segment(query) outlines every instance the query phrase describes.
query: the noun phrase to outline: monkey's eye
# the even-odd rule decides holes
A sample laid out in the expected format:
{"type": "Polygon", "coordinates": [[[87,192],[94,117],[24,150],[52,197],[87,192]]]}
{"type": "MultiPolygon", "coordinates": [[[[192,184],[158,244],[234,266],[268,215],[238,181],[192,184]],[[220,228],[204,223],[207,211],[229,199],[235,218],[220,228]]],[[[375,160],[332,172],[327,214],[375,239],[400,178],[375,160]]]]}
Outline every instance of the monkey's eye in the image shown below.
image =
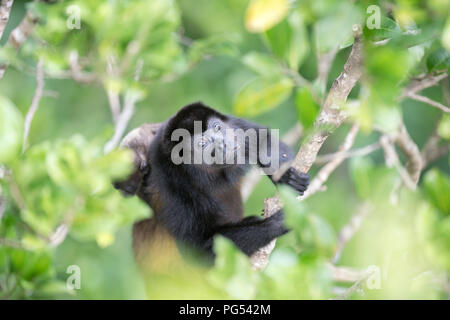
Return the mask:
{"type": "Polygon", "coordinates": [[[207,142],[203,140],[202,140],[198,142],[198,146],[202,148],[204,148],[206,146],[207,142]]]}
{"type": "Polygon", "coordinates": [[[216,122],[214,125],[214,129],[216,132],[220,131],[222,127],[221,126],[220,124],[216,122]]]}

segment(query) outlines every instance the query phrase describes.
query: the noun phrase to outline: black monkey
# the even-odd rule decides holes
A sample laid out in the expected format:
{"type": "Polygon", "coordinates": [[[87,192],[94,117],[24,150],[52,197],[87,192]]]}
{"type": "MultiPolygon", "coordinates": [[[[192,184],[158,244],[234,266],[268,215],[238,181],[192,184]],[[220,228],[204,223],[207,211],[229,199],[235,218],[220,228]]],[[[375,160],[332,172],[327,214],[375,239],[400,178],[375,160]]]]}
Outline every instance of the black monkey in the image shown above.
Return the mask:
{"type": "MultiPolygon", "coordinates": [[[[213,237],[219,234],[231,239],[245,254],[250,255],[276,238],[289,231],[283,224],[283,215],[281,211],[266,219],[254,216],[243,218],[243,213],[240,189],[240,179],[245,173],[253,155],[257,165],[264,169],[270,168],[275,159],[280,165],[289,164],[294,158],[293,153],[287,145],[273,138],[267,129],[242,119],[220,113],[198,102],[184,107],[174,116],[159,126],[157,130],[149,125],[145,125],[125,138],[123,145],[134,150],[136,155],[136,171],[126,180],[114,184],[117,188],[130,195],[137,194],[153,209],[154,215],[145,225],[141,221],[134,226],[134,242],[135,254],[139,256],[148,244],[156,242],[154,235],[163,235],[164,239],[172,238],[181,243],[197,249],[213,259],[213,237]],[[193,159],[199,152],[223,161],[208,163],[204,160],[192,164],[193,159]],[[251,135],[240,138],[232,133],[239,129],[244,130],[252,129],[258,134],[255,139],[251,139],[251,135]],[[173,141],[173,137],[177,138],[176,129],[187,134],[190,139],[173,141]],[[244,163],[236,164],[239,153],[244,156],[244,163]],[[200,121],[200,130],[195,131],[195,121],[200,121]],[[263,152],[268,155],[265,160],[262,156],[263,152]],[[189,163],[182,163],[187,159],[191,159],[189,163]]],[[[276,182],[270,171],[269,176],[275,184],[282,183],[291,186],[302,195],[309,183],[309,176],[289,168],[276,182]]]]}

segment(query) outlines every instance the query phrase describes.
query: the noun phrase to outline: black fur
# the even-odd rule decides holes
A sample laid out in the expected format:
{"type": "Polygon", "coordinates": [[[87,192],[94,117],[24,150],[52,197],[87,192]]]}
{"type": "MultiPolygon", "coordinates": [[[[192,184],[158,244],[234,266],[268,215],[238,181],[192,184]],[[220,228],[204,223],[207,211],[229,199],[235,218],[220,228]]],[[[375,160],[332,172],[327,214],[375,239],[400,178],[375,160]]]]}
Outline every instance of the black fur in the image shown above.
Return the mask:
{"type": "MultiPolygon", "coordinates": [[[[245,130],[250,128],[261,129],[262,127],[242,119],[224,115],[200,103],[194,103],[183,108],[173,117],[163,124],[149,147],[147,156],[150,167],[149,173],[144,177],[137,194],[153,208],[155,222],[164,226],[173,237],[178,241],[198,249],[210,257],[214,256],[212,245],[214,236],[220,234],[232,240],[245,254],[250,255],[260,248],[266,245],[272,240],[288,232],[283,223],[283,214],[281,210],[267,220],[255,216],[243,218],[242,202],[239,182],[249,165],[234,165],[223,168],[206,169],[198,166],[182,164],[176,166],[171,160],[171,151],[173,144],[170,139],[173,130],[183,128],[192,132],[194,121],[201,121],[205,123],[212,117],[219,118],[232,128],[240,128],[245,130]]],[[[290,185],[302,193],[306,190],[309,178],[307,174],[299,174],[294,170],[288,170],[277,183],[284,183],[290,185]]],[[[290,162],[293,158],[293,153],[286,145],[280,142],[280,163],[290,162]]]]}

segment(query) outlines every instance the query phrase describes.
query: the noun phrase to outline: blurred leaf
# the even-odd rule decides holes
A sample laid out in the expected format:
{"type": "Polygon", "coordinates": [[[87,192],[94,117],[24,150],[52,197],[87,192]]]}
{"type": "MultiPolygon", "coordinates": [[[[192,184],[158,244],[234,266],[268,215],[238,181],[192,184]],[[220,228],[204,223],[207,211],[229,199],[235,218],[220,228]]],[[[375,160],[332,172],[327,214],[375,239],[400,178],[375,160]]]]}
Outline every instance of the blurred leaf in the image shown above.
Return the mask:
{"type": "Polygon", "coordinates": [[[444,213],[446,214],[450,214],[450,199],[448,195],[450,191],[450,178],[446,175],[438,170],[434,168],[427,172],[424,178],[424,184],[426,193],[430,199],[432,203],[444,213]]]}
{"type": "Polygon", "coordinates": [[[296,195],[293,190],[287,187],[280,187],[279,191],[284,204],[284,209],[286,213],[286,223],[295,233],[300,241],[299,245],[306,249],[313,250],[313,252],[319,252],[322,254],[329,254],[335,244],[335,235],[333,230],[329,224],[319,216],[310,212],[304,204],[296,199],[296,195]]]}
{"type": "Polygon", "coordinates": [[[383,46],[367,46],[366,51],[366,59],[365,70],[367,91],[363,93],[367,96],[363,97],[367,99],[371,110],[376,110],[379,106],[392,107],[398,106],[398,97],[402,89],[401,84],[408,75],[414,63],[413,55],[406,49],[387,45],[383,46]]]}
{"type": "Polygon", "coordinates": [[[233,108],[236,113],[241,116],[254,116],[268,111],[276,107],[289,98],[294,85],[291,79],[285,78],[279,80],[275,80],[260,78],[256,78],[243,87],[235,99],[233,108]]]}
{"type": "Polygon", "coordinates": [[[96,237],[97,245],[98,243],[99,247],[104,248],[109,246],[113,244],[115,240],[115,238],[113,234],[109,232],[99,232],[96,237]]]}
{"type": "MultiPolygon", "coordinates": [[[[39,18],[40,23],[36,27],[35,34],[43,41],[30,42],[28,48],[29,54],[44,57],[50,70],[54,73],[59,73],[69,68],[69,57],[74,48],[78,52],[80,59],[86,62],[85,69],[94,71],[102,78],[107,78],[106,69],[110,57],[114,56],[116,60],[121,62],[121,72],[120,87],[126,89],[132,84],[138,60],[143,62],[141,78],[157,79],[165,75],[176,73],[185,70],[185,63],[182,49],[177,39],[176,34],[180,25],[180,14],[175,1],[167,0],[136,0],[131,2],[122,0],[110,2],[75,0],[57,2],[49,6],[43,3],[35,2],[29,5],[29,10],[33,11],[39,18]],[[80,18],[81,30],[67,28],[68,16],[66,10],[71,5],[78,7],[81,13],[80,18]],[[117,30],[117,21],[121,21],[121,29],[117,30]]],[[[117,83],[112,86],[117,88],[117,83]]]]}
{"type": "Polygon", "coordinates": [[[384,40],[382,39],[393,38],[399,36],[403,33],[400,28],[395,21],[387,17],[382,15],[380,21],[380,28],[368,29],[365,24],[364,33],[367,37],[373,41],[384,40]]]}
{"type": "Polygon", "coordinates": [[[242,58],[243,63],[253,71],[258,74],[265,78],[269,78],[280,77],[282,74],[281,68],[276,62],[273,58],[265,54],[257,52],[251,52],[247,54],[242,58]]]}
{"type": "Polygon", "coordinates": [[[318,51],[324,53],[337,48],[345,46],[352,43],[352,29],[353,25],[361,22],[363,18],[362,13],[355,6],[348,2],[342,1],[337,5],[333,14],[332,15],[328,15],[316,22],[314,26],[314,33],[317,45],[318,51]]]}
{"type": "Polygon", "coordinates": [[[219,287],[223,287],[229,296],[235,299],[254,299],[256,293],[256,289],[255,285],[259,276],[256,271],[252,269],[248,259],[230,240],[220,236],[214,238],[214,252],[216,252],[217,256],[215,263],[216,267],[208,273],[208,278],[212,283],[219,287]]]}
{"type": "Polygon", "coordinates": [[[303,88],[298,89],[296,95],[296,104],[298,117],[300,122],[303,126],[306,129],[310,128],[313,124],[318,113],[321,107],[315,102],[311,93],[306,87],[301,87],[303,88]]]}
{"type": "Polygon", "coordinates": [[[438,125],[437,131],[440,136],[445,139],[450,140],[450,115],[446,114],[444,114],[438,125]]]}
{"type": "Polygon", "coordinates": [[[285,18],[288,12],[289,7],[287,0],[251,0],[246,12],[245,19],[245,25],[248,31],[256,33],[265,31],[271,28],[277,24],[285,18]]]}
{"type": "Polygon", "coordinates": [[[314,254],[301,254],[300,256],[294,252],[283,248],[284,249],[275,249],[272,253],[270,263],[263,272],[263,277],[258,286],[258,292],[257,299],[325,299],[330,298],[329,292],[332,284],[331,275],[324,259],[320,255],[314,254]]]}
{"type": "Polygon", "coordinates": [[[445,49],[449,51],[450,51],[450,16],[449,16],[446,21],[446,23],[444,29],[442,33],[442,43],[445,49]]]}
{"type": "Polygon", "coordinates": [[[392,107],[386,106],[381,105],[371,110],[373,120],[373,124],[377,125],[380,128],[382,128],[382,131],[386,133],[393,133],[398,129],[402,122],[402,116],[400,106],[390,106],[392,107]]]}
{"type": "Polygon", "coordinates": [[[308,53],[310,48],[305,24],[302,17],[299,12],[294,11],[287,18],[277,25],[266,32],[264,37],[273,53],[286,61],[289,67],[294,70],[297,70],[308,53]]]}
{"type": "Polygon", "coordinates": [[[239,49],[237,45],[241,40],[240,36],[239,34],[226,33],[214,35],[194,41],[190,47],[188,52],[190,62],[196,63],[200,61],[206,57],[219,55],[222,56],[227,56],[236,57],[239,53],[239,49]]]}
{"type": "Polygon", "coordinates": [[[50,272],[51,264],[51,257],[49,253],[45,252],[31,252],[23,250],[13,250],[10,257],[13,270],[17,272],[23,279],[30,281],[37,277],[42,276],[50,272]]]}
{"type": "Polygon", "coordinates": [[[22,142],[23,128],[23,120],[21,114],[9,100],[5,98],[0,96],[0,163],[6,163],[15,159],[19,154],[22,142]]]}
{"type": "Polygon", "coordinates": [[[450,51],[443,48],[439,48],[431,53],[428,57],[427,62],[427,67],[429,71],[442,70],[447,70],[450,66],[450,51]]]}
{"type": "Polygon", "coordinates": [[[361,157],[363,158],[355,158],[351,159],[350,167],[351,173],[352,178],[355,185],[356,191],[361,198],[366,198],[370,196],[371,192],[371,186],[372,182],[370,178],[370,171],[373,170],[374,166],[373,162],[368,158],[361,157]]]}

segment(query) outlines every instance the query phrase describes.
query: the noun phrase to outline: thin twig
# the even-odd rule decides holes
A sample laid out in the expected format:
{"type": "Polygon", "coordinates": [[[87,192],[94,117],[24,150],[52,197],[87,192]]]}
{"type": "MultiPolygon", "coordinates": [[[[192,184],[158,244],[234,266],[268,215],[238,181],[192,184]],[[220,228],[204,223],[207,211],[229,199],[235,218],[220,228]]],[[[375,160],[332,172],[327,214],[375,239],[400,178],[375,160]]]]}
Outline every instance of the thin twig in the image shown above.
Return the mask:
{"type": "MultiPolygon", "coordinates": [[[[4,196],[0,195],[0,222],[2,218],[6,208],[6,198],[4,196]]],[[[0,190],[1,192],[1,188],[0,190]]]]}
{"type": "Polygon", "coordinates": [[[69,53],[69,60],[70,72],[68,73],[68,77],[71,78],[75,81],[81,83],[91,83],[97,80],[97,78],[95,74],[89,73],[83,71],[82,68],[79,63],[79,58],[78,53],[75,49],[69,53]]]}
{"type": "MultiPolygon", "coordinates": [[[[20,23],[11,33],[5,46],[12,47],[17,50],[20,48],[34,28],[38,21],[36,17],[32,16],[34,15],[28,11],[23,19],[20,23]]],[[[8,66],[8,63],[0,64],[0,79],[3,78],[5,72],[8,66]]]]}
{"type": "Polygon", "coordinates": [[[340,230],[338,237],[338,241],[335,253],[332,259],[332,263],[335,264],[339,261],[343,250],[345,246],[351,239],[358,230],[359,230],[363,220],[368,216],[370,212],[370,208],[367,204],[363,204],[351,218],[349,222],[340,230]]]}
{"type": "Polygon", "coordinates": [[[362,289],[363,286],[365,281],[369,275],[366,275],[366,276],[358,280],[350,287],[341,294],[332,300],[345,300],[349,298],[352,294],[362,289]]]}
{"type": "Polygon", "coordinates": [[[450,108],[442,104],[427,97],[414,93],[408,93],[407,97],[411,98],[411,99],[425,103],[429,105],[437,108],[441,110],[446,113],[450,113],[450,108]]]}
{"type": "MultiPolygon", "coordinates": [[[[123,110],[120,110],[120,102],[119,98],[118,93],[108,91],[108,96],[112,95],[111,96],[110,100],[110,106],[113,117],[115,121],[115,129],[113,137],[106,143],[104,148],[104,152],[107,153],[111,152],[114,148],[118,146],[130,120],[134,113],[135,108],[135,104],[138,100],[138,96],[131,91],[127,91],[125,94],[123,110]],[[117,113],[118,109],[121,112],[117,113]]],[[[112,76],[117,76],[118,72],[115,62],[112,56],[111,56],[108,62],[107,69],[108,73],[112,76]]],[[[135,82],[138,82],[143,68],[143,61],[144,60],[140,59],[137,61],[137,65],[134,77],[135,82]]]]}
{"type": "Polygon", "coordinates": [[[366,272],[366,270],[362,269],[357,269],[350,267],[340,266],[336,266],[330,263],[327,264],[327,265],[331,273],[333,281],[338,282],[354,282],[359,280],[365,276],[366,272]]]}
{"type": "Polygon", "coordinates": [[[53,248],[58,246],[64,241],[68,234],[71,225],[73,221],[74,215],[72,209],[69,209],[64,217],[63,221],[56,229],[53,233],[48,239],[48,242],[49,246],[53,248]]]}
{"type": "Polygon", "coordinates": [[[406,157],[407,161],[406,168],[412,180],[416,185],[419,179],[420,175],[423,168],[423,160],[419,149],[408,133],[406,127],[403,122],[400,129],[395,138],[395,141],[406,157]]]}
{"type": "Polygon", "coordinates": [[[331,52],[324,53],[320,53],[319,49],[317,52],[318,70],[317,82],[319,83],[320,92],[322,96],[323,96],[326,90],[326,88],[329,72],[335,57],[338,51],[337,47],[333,49],[329,51],[331,52]]]}
{"type": "Polygon", "coordinates": [[[36,68],[36,78],[37,84],[35,92],[32,101],[31,105],[26,115],[24,126],[24,131],[22,149],[22,153],[24,153],[27,147],[28,141],[27,141],[32,121],[35,114],[39,106],[39,103],[42,97],[43,93],[44,84],[43,67],[43,60],[41,57],[36,68]]]}
{"type": "MultiPolygon", "coordinates": [[[[367,155],[381,148],[379,142],[375,142],[375,143],[356,149],[350,150],[342,154],[344,158],[359,157],[367,155]]],[[[315,163],[318,164],[323,164],[333,160],[339,153],[340,152],[335,152],[329,154],[321,155],[317,156],[315,163]]]]}
{"type": "Polygon", "coordinates": [[[396,151],[395,148],[393,139],[387,135],[380,136],[380,144],[384,151],[386,166],[390,168],[395,167],[399,173],[400,176],[407,187],[412,190],[416,190],[416,184],[411,178],[408,172],[401,164],[396,151]]]}
{"type": "Polygon", "coordinates": [[[129,93],[125,98],[125,102],[124,107],[117,120],[113,137],[107,142],[104,148],[104,152],[107,153],[111,152],[119,143],[125,131],[129,121],[134,113],[135,108],[135,104],[138,98],[129,93]]]}
{"type": "Polygon", "coordinates": [[[359,131],[359,124],[354,124],[349,131],[345,139],[344,143],[340,146],[339,150],[336,154],[336,157],[322,168],[321,169],[311,183],[304,195],[303,199],[307,198],[320,190],[322,186],[328,179],[331,174],[345,159],[345,154],[352,146],[359,131]]]}
{"type": "Polygon", "coordinates": [[[405,88],[401,97],[405,97],[409,95],[407,94],[413,93],[417,93],[425,89],[433,86],[440,82],[442,80],[447,78],[448,76],[447,72],[446,72],[436,75],[432,74],[428,74],[422,77],[418,78],[412,79],[410,85],[406,88],[405,88]]]}
{"type": "MultiPolygon", "coordinates": [[[[433,86],[437,84],[442,80],[447,79],[448,75],[447,71],[436,75],[434,74],[428,74],[423,76],[419,78],[412,79],[410,85],[404,89],[400,99],[406,98],[410,98],[430,105],[439,109],[446,113],[450,113],[450,108],[441,103],[440,103],[417,93],[425,89],[433,86]]],[[[447,92],[444,88],[444,94],[447,92]]]]}

